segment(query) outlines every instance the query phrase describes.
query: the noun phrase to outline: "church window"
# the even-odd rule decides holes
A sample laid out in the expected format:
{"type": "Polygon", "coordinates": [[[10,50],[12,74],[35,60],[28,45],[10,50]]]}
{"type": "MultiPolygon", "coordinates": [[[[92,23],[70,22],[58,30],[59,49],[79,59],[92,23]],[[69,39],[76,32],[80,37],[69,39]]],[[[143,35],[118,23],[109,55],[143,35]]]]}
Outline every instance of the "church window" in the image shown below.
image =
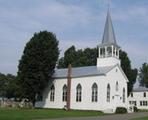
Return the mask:
{"type": "Polygon", "coordinates": [[[140,106],[142,106],[142,101],[140,101],[140,106]]]}
{"type": "Polygon", "coordinates": [[[125,103],[125,88],[123,88],[123,103],[125,103]]]}
{"type": "Polygon", "coordinates": [[[146,92],[145,93],[144,91],[143,96],[146,97],[146,92]]]}
{"type": "Polygon", "coordinates": [[[137,101],[134,101],[134,105],[137,106],[137,101]]]}
{"type": "Polygon", "coordinates": [[[146,104],[145,102],[146,107],[148,104],[147,100],[146,102],[145,100],[146,104]]]}
{"type": "Polygon", "coordinates": [[[50,89],[50,101],[54,101],[55,95],[55,88],[53,84],[50,89]]]}
{"type": "Polygon", "coordinates": [[[131,93],[131,97],[133,97],[133,93],[131,93]]]}
{"type": "Polygon", "coordinates": [[[97,102],[98,98],[98,87],[96,83],[95,82],[92,86],[92,102],[97,102]]]}
{"type": "Polygon", "coordinates": [[[110,102],[110,85],[108,83],[107,88],[107,102],[110,102]]]}
{"type": "Polygon", "coordinates": [[[63,102],[67,101],[67,86],[65,84],[63,87],[63,97],[62,98],[63,102]]]}
{"type": "Polygon", "coordinates": [[[117,81],[116,83],[116,91],[120,90],[119,89],[119,85],[117,81]]]}
{"type": "Polygon", "coordinates": [[[82,94],[82,88],[80,84],[78,84],[76,88],[76,102],[81,102],[82,94]]]}
{"type": "Polygon", "coordinates": [[[114,99],[114,96],[112,96],[112,99],[114,99]]]}

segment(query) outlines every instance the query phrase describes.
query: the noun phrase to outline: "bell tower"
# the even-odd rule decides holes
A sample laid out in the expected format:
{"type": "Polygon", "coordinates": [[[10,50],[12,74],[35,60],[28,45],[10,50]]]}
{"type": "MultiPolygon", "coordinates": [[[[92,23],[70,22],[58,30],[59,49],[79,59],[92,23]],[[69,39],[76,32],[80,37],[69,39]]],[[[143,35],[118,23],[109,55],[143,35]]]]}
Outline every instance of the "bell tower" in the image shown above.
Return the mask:
{"type": "Polygon", "coordinates": [[[120,66],[120,62],[119,55],[120,48],[117,44],[115,35],[113,26],[110,13],[110,9],[108,9],[106,20],[104,31],[103,35],[102,42],[103,43],[99,44],[98,49],[97,67],[113,66],[114,65],[119,64],[120,66]]]}

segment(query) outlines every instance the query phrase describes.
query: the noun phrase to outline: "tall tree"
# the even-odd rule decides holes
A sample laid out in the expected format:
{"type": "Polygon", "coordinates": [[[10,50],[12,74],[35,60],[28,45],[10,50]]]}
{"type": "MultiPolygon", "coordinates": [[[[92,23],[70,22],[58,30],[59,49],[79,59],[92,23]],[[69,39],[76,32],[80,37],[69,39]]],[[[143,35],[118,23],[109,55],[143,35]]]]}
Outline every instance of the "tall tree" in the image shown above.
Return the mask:
{"type": "Polygon", "coordinates": [[[76,51],[75,46],[71,46],[64,54],[65,58],[64,59],[65,68],[66,67],[70,64],[69,63],[73,64],[73,66],[75,66],[75,62],[77,58],[77,57],[76,53],[77,55],[76,51]]]}
{"type": "Polygon", "coordinates": [[[5,97],[6,92],[5,88],[7,84],[7,81],[6,83],[7,79],[6,75],[5,75],[1,73],[0,74],[0,97],[5,97]]]}
{"type": "Polygon", "coordinates": [[[35,33],[34,35],[26,45],[21,60],[19,61],[18,72],[18,82],[21,88],[22,93],[23,97],[28,98],[33,104],[35,103],[36,95],[38,94],[42,94],[42,92],[48,83],[51,78],[52,74],[54,73],[54,69],[59,55],[58,42],[57,38],[56,37],[53,33],[45,31],[41,31],[43,32],[35,33]]]}
{"type": "Polygon", "coordinates": [[[70,64],[74,67],[78,67],[87,66],[96,65],[97,53],[97,48],[87,48],[83,50],[82,49],[76,50],[75,46],[72,46],[66,50],[64,54],[64,57],[60,58],[59,61],[58,67],[61,68],[68,68],[66,67],[70,64]]]}
{"type": "Polygon", "coordinates": [[[5,92],[6,90],[5,97],[8,98],[16,98],[17,97],[17,93],[18,91],[17,90],[18,86],[17,85],[16,76],[15,76],[11,74],[8,74],[6,75],[7,79],[7,85],[5,87],[5,92]]]}
{"type": "Polygon", "coordinates": [[[148,64],[147,63],[143,63],[142,67],[140,69],[140,85],[143,86],[147,87],[148,89],[148,64]]]}
{"type": "Polygon", "coordinates": [[[131,62],[126,52],[124,51],[120,51],[121,66],[129,81],[128,84],[128,94],[132,91],[134,83],[136,82],[137,74],[137,69],[132,69],[131,66],[131,62]]]}
{"type": "Polygon", "coordinates": [[[9,74],[5,75],[5,74],[0,73],[0,95],[1,97],[10,98],[15,98],[16,96],[17,91],[16,90],[17,87],[16,82],[16,76],[9,74]]]}

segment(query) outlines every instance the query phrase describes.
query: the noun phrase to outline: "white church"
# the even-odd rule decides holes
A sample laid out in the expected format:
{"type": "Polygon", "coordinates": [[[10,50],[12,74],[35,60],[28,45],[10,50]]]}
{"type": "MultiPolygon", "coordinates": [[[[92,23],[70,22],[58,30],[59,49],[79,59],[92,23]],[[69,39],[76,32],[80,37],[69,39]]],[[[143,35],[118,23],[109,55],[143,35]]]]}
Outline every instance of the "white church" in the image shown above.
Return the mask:
{"type": "Polygon", "coordinates": [[[35,106],[37,107],[44,108],[55,108],[62,109],[64,108],[76,110],[95,110],[102,111],[106,113],[111,113],[115,112],[116,108],[119,107],[123,107],[127,108],[128,106],[127,93],[127,86],[128,80],[120,65],[119,52],[121,48],[117,44],[115,35],[109,9],[108,11],[103,36],[102,43],[98,45],[99,51],[98,53],[97,64],[96,66],[77,67],[73,68],[70,64],[67,69],[56,69],[54,74],[53,76],[53,80],[45,90],[43,93],[43,97],[42,100],[36,102],[35,106]]]}

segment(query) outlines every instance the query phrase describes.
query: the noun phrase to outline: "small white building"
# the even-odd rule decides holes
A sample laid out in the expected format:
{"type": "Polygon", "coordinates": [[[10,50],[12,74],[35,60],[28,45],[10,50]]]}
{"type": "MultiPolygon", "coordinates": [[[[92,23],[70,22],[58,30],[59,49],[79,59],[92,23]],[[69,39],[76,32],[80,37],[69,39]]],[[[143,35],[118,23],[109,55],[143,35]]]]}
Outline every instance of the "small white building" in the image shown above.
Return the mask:
{"type": "Polygon", "coordinates": [[[148,109],[148,88],[142,87],[137,87],[139,88],[134,88],[132,92],[130,94],[128,98],[128,100],[129,104],[138,108],[139,109],[148,109]]]}
{"type": "Polygon", "coordinates": [[[54,74],[53,76],[53,80],[45,90],[42,96],[43,96],[42,100],[36,102],[35,106],[37,107],[44,108],[54,108],[63,109],[65,106],[67,109],[88,110],[97,110],[109,113],[111,113],[115,112],[116,108],[119,107],[123,107],[127,108],[128,104],[127,95],[127,84],[128,80],[122,69],[120,65],[119,52],[121,48],[118,46],[116,40],[112,23],[110,13],[108,10],[105,26],[102,42],[98,47],[99,48],[97,61],[97,65],[95,66],[90,66],[73,68],[69,65],[70,66],[66,69],[56,69],[54,74]]]}

